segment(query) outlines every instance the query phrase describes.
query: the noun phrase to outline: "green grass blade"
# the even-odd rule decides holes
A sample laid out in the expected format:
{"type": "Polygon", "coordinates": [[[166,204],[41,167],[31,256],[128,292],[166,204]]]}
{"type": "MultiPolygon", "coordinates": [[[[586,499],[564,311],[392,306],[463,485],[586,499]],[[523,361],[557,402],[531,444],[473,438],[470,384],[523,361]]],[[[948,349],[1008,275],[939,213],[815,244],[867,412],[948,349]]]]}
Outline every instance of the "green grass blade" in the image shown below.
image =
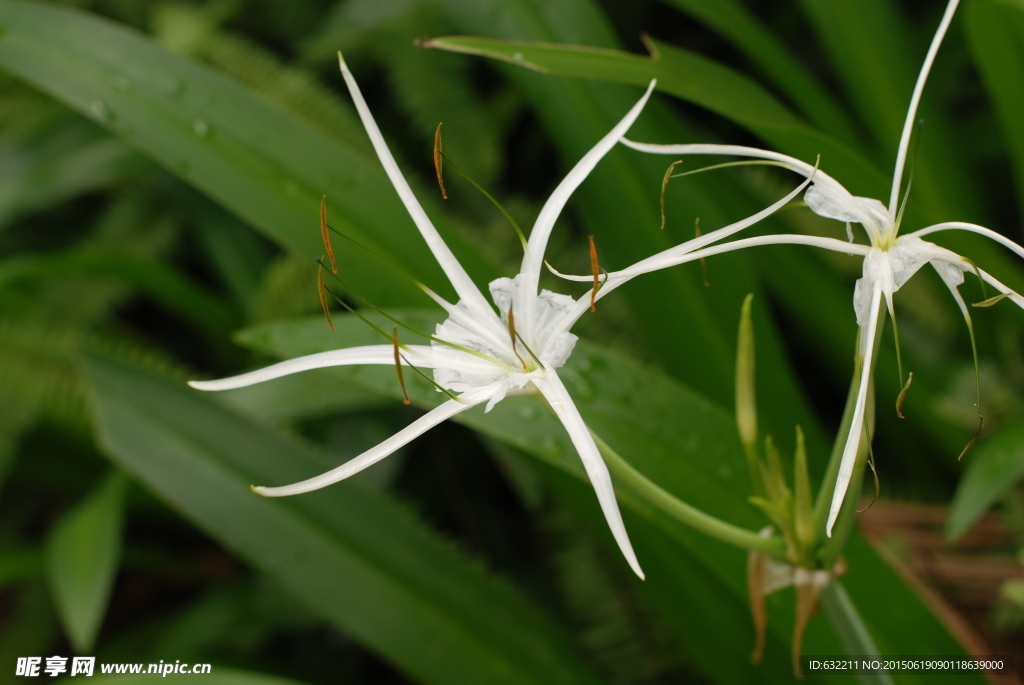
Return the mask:
{"type": "Polygon", "coordinates": [[[69,640],[77,653],[91,653],[107,607],[120,562],[124,491],[128,482],[122,473],[115,473],[104,481],[86,500],[63,517],[50,534],[46,552],[46,569],[57,610],[69,640]]]}

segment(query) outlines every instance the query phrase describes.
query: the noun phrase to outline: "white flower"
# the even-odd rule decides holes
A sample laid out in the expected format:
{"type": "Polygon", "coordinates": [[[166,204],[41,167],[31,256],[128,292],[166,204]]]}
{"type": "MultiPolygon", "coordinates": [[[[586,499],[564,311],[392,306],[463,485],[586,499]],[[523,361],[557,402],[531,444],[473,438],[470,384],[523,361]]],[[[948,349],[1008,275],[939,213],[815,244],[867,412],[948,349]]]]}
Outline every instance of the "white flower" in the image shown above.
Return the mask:
{"type": "Polygon", "coordinates": [[[772,235],[736,241],[708,248],[710,244],[730,235],[734,230],[722,229],[658,254],[622,271],[610,273],[608,281],[617,285],[639,274],[741,248],[767,244],[805,244],[864,257],[862,277],[856,282],[854,306],[860,330],[861,374],[852,425],[845,445],[827,524],[827,533],[830,537],[849,484],[861,439],[880,303],[884,297],[889,313],[893,317],[892,295],[924,265],[931,264],[948,287],[969,325],[969,311],[957,288],[964,280],[964,272],[971,271],[1024,309],[1023,298],[961,256],[920,238],[931,233],[953,229],[969,231],[986,236],[1024,257],[1024,248],[988,228],[961,222],[948,222],[930,226],[907,235],[898,235],[901,217],[898,207],[900,188],[916,111],[930,68],[960,0],[950,0],[926,57],[913,92],[899,146],[888,207],[874,199],[854,196],[835,180],[812,165],[780,153],[744,146],[699,144],[685,145],[651,145],[622,139],[626,146],[649,153],[675,155],[698,154],[728,155],[768,160],[804,176],[814,184],[807,188],[804,198],[810,209],[819,215],[848,223],[849,243],[833,239],[796,235],[772,235]],[[871,247],[852,242],[851,223],[862,224],[871,247]]]}
{"type": "MultiPolygon", "coordinates": [[[[432,369],[436,383],[454,395],[449,399],[385,441],[335,469],[305,481],[282,487],[258,487],[253,489],[264,496],[286,496],[316,490],[346,478],[379,461],[434,426],[483,402],[487,411],[509,394],[540,393],[565,427],[580,456],[613,535],[630,566],[640,578],[644,578],[626,532],[616,500],[609,472],[585,423],[557,373],[571,353],[577,338],[568,331],[584,311],[574,298],[538,289],[546,244],[554,223],[572,193],[639,116],[655,85],[653,81],[641,99],[612,130],[579,161],[546,201],[530,234],[520,272],[513,279],[499,278],[489,285],[496,312],[448,248],[411,191],[388,148],[348,68],[339,53],[341,71],[373,146],[401,200],[460,298],[455,305],[427,291],[447,312],[449,318],[437,326],[432,344],[403,346],[405,363],[432,369]]],[[[193,381],[189,385],[200,390],[224,390],[242,387],[309,369],[352,364],[396,364],[395,349],[390,343],[344,349],[305,356],[234,377],[212,381],[193,381]]],[[[589,294],[579,300],[589,306],[589,294]]]]}

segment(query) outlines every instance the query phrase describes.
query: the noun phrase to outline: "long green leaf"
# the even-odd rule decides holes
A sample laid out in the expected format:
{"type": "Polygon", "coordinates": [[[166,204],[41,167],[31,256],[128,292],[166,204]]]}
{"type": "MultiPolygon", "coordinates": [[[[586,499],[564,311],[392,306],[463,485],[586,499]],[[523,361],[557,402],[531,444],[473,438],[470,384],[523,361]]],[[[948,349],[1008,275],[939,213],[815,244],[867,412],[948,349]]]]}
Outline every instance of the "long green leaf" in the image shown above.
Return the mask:
{"type": "Polygon", "coordinates": [[[249,491],[249,483],[286,483],[310,476],[330,467],[306,449],[225,410],[194,391],[109,360],[92,357],[87,364],[99,441],[108,455],[222,543],[275,579],[309,606],[419,680],[450,683],[565,683],[594,682],[562,633],[523,598],[484,573],[386,497],[352,481],[303,497],[265,500],[249,491]]]}
{"type": "MultiPolygon", "coordinates": [[[[331,222],[336,228],[389,256],[442,293],[450,294],[446,279],[417,232],[377,162],[338,143],[223,76],[166,51],[133,30],[78,11],[13,0],[1,0],[0,5],[0,66],[91,118],[208,195],[281,244],[313,260],[323,253],[317,216],[321,196],[327,194],[331,222]]],[[[337,251],[341,268],[369,296],[382,303],[425,303],[424,295],[357,250],[347,246],[337,251]]],[[[480,282],[491,277],[487,260],[449,231],[445,236],[468,270],[480,282]]],[[[429,142],[425,141],[424,159],[429,155],[429,142]]]]}
{"type": "Polygon", "coordinates": [[[65,516],[51,533],[47,545],[46,568],[58,613],[71,643],[79,654],[91,651],[107,608],[120,560],[124,493],[127,481],[123,474],[115,473],[107,479],[80,505],[65,516]]]}
{"type": "Polygon", "coordinates": [[[465,37],[440,37],[427,42],[426,46],[493,58],[546,73],[645,86],[652,79],[658,79],[658,89],[699,105],[728,118],[752,131],[774,146],[798,157],[813,161],[819,153],[829,169],[842,168],[857,188],[882,185],[883,176],[855,151],[839,141],[806,125],[770,93],[744,75],[704,57],[668,44],[652,40],[653,55],[645,57],[611,49],[465,37]]]}
{"type": "MultiPolygon", "coordinates": [[[[764,522],[746,499],[749,489],[745,460],[732,416],[680,384],[618,353],[580,340],[572,357],[559,372],[588,423],[638,470],[675,496],[731,523],[756,529],[764,522]]],[[[648,577],[641,590],[686,639],[699,665],[725,683],[762,677],[735,657],[747,649],[733,643],[748,619],[744,553],[690,531],[652,508],[625,487],[618,492],[627,516],[627,527],[648,577]],[[706,606],[707,621],[694,624],[687,606],[706,606]]],[[[844,582],[882,653],[958,653],[962,650],[915,595],[860,537],[854,534],[845,555],[851,569],[844,582]]],[[[574,448],[557,419],[532,397],[514,397],[497,404],[491,412],[468,411],[456,420],[526,452],[550,467],[551,478],[610,540],[574,448]]],[[[375,333],[353,316],[338,316],[332,333],[316,318],[256,326],[238,335],[240,343],[277,356],[291,357],[375,342],[375,333]]],[[[315,371],[339,384],[350,383],[399,399],[402,394],[391,368],[347,367],[315,371]]],[[[793,607],[784,603],[772,606],[773,620],[768,623],[776,649],[786,656],[793,607]]],[[[806,653],[839,653],[840,645],[822,623],[808,632],[806,653]]],[[[426,408],[438,404],[440,395],[428,384],[417,379],[408,385],[413,401],[426,408]]],[[[421,329],[436,321],[428,312],[399,311],[398,317],[421,329]]],[[[764,673],[779,675],[789,671],[788,657],[763,666],[764,673]]],[[[900,682],[920,682],[912,677],[900,682]]]]}
{"type": "Polygon", "coordinates": [[[964,24],[971,51],[997,115],[1010,151],[1016,183],[1018,206],[1024,208],[1024,119],[1021,115],[1024,110],[1024,4],[1011,0],[968,3],[963,9],[964,24]]]}
{"type": "Polygon", "coordinates": [[[787,48],[780,39],[774,35],[737,0],[718,0],[714,2],[704,2],[700,0],[662,0],[666,3],[694,17],[726,38],[749,58],[752,66],[772,79],[778,89],[799,106],[805,116],[823,130],[850,144],[856,144],[857,137],[850,117],[834,99],[817,81],[814,76],[787,48]]]}

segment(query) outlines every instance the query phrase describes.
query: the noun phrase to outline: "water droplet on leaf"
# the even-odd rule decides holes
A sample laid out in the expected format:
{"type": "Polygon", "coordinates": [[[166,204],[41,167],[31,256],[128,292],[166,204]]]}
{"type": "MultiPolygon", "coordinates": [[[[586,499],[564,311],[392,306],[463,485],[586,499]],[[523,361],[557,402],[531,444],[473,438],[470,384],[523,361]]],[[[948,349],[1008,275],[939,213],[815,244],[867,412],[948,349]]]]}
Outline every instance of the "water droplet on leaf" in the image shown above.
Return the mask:
{"type": "Polygon", "coordinates": [[[99,121],[103,123],[109,123],[113,121],[114,115],[103,101],[99,100],[94,100],[89,104],[88,108],[91,114],[99,121]]]}
{"type": "Polygon", "coordinates": [[[208,136],[210,132],[210,128],[206,121],[202,119],[196,119],[193,123],[193,130],[197,136],[204,138],[208,136]]]}

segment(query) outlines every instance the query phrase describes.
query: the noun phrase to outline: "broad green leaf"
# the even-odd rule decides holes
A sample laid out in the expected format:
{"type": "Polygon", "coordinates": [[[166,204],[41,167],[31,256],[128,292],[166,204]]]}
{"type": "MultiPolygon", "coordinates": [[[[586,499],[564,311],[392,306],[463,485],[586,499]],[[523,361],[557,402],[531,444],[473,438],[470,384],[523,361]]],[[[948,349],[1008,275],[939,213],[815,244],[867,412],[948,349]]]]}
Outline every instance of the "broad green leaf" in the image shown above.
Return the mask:
{"type": "Polygon", "coordinates": [[[726,38],[749,59],[752,66],[772,79],[778,89],[799,106],[805,116],[823,130],[849,144],[856,144],[857,138],[850,117],[826,90],[817,81],[815,77],[787,48],[780,39],[774,35],[737,0],[718,0],[714,2],[704,2],[700,0],[662,0],[666,3],[694,17],[726,38]]]}
{"type": "Polygon", "coordinates": [[[1024,3],[1012,0],[970,2],[962,9],[965,29],[971,51],[997,115],[1010,151],[1016,182],[1018,206],[1024,207],[1024,120],[1021,115],[1024,110],[1024,3]]]}
{"type": "Polygon", "coordinates": [[[946,531],[947,540],[954,541],[964,534],[996,501],[1024,478],[1024,422],[1017,422],[1003,428],[970,451],[965,457],[966,469],[952,501],[946,531]]]}
{"type": "Polygon", "coordinates": [[[46,570],[59,616],[70,641],[77,653],[84,654],[92,650],[105,613],[120,562],[124,492],[128,481],[121,472],[116,472],[109,477],[82,503],[66,515],[51,532],[46,548],[46,570]]]}
{"type": "Polygon", "coordinates": [[[841,142],[806,125],[772,95],[746,76],[702,56],[662,42],[651,40],[652,55],[646,57],[620,51],[601,48],[464,37],[440,37],[427,42],[426,46],[488,57],[554,75],[569,76],[645,86],[651,79],[658,79],[658,89],[699,105],[732,120],[755,133],[772,145],[793,155],[812,162],[818,154],[829,169],[843,168],[857,187],[881,185],[883,178],[864,158],[841,142]]]}
{"type": "Polygon", "coordinates": [[[454,683],[573,683],[594,681],[558,628],[520,595],[489,576],[385,496],[352,480],[300,498],[266,499],[249,492],[249,483],[289,483],[331,467],[304,447],[225,410],[195,391],[109,360],[93,357],[87,363],[99,442],[107,454],[224,545],[273,578],[310,607],[420,681],[454,683]]]}
{"type": "MultiPolygon", "coordinates": [[[[93,676],[95,680],[88,681],[97,685],[145,685],[152,682],[159,672],[160,682],[173,683],[193,683],[198,679],[210,685],[302,685],[299,681],[211,664],[209,673],[198,674],[164,673],[159,669],[149,674],[150,663],[141,664],[141,674],[102,674],[102,662],[97,661],[93,676]]],[[[79,681],[70,679],[64,679],[56,682],[74,683],[79,681]]],[[[152,665],[163,667],[160,663],[152,665]]],[[[172,662],[167,666],[176,666],[172,662]]],[[[193,667],[193,663],[186,666],[193,667]]],[[[116,664],[107,664],[112,667],[116,664]]]]}
{"type": "MultiPolygon", "coordinates": [[[[446,295],[451,288],[399,201],[377,161],[355,152],[274,106],[229,79],[160,48],[137,32],[82,12],[33,3],[4,0],[0,4],[0,66],[106,127],[133,147],[187,181],[284,246],[313,260],[323,253],[317,217],[321,196],[327,194],[330,220],[334,227],[383,253],[446,295]]],[[[365,294],[382,303],[425,303],[424,295],[361,251],[347,244],[336,248],[340,266],[365,294]]],[[[488,261],[448,230],[445,239],[479,283],[490,279],[488,261]]],[[[424,141],[424,160],[429,158],[429,141],[424,141]]]]}
{"type": "MultiPolygon", "coordinates": [[[[750,491],[745,461],[732,416],[673,380],[622,355],[580,339],[571,358],[559,372],[585,419],[605,440],[648,478],[684,501],[732,523],[756,530],[765,522],[746,499],[750,491]]],[[[618,489],[629,532],[648,577],[640,589],[679,631],[701,667],[723,682],[759,677],[744,664],[746,647],[734,644],[748,618],[744,552],[695,533],[650,506],[625,487],[618,489]],[[704,606],[708,620],[694,624],[687,606],[704,606]]],[[[845,553],[851,570],[844,582],[882,653],[958,653],[962,650],[902,580],[855,533],[845,553]]],[[[611,540],[577,456],[559,421],[532,397],[510,397],[487,414],[471,409],[456,420],[536,457],[551,469],[556,486],[565,490],[601,534],[611,540]]],[[[376,343],[379,336],[352,315],[335,318],[336,332],[329,331],[317,317],[257,326],[238,334],[240,343],[280,357],[292,357],[342,347],[376,343]]],[[[339,384],[348,382],[399,399],[402,395],[391,367],[345,367],[315,371],[339,384]]],[[[769,629],[784,658],[763,667],[768,674],[787,673],[791,606],[774,607],[769,629]]],[[[406,374],[412,400],[423,407],[435,406],[442,396],[417,376],[406,374]]],[[[840,646],[827,628],[808,632],[806,653],[839,653],[840,646]]],[[[407,311],[392,314],[420,330],[437,320],[433,314],[407,311]]],[[[901,682],[921,682],[911,677],[901,682]]]]}

